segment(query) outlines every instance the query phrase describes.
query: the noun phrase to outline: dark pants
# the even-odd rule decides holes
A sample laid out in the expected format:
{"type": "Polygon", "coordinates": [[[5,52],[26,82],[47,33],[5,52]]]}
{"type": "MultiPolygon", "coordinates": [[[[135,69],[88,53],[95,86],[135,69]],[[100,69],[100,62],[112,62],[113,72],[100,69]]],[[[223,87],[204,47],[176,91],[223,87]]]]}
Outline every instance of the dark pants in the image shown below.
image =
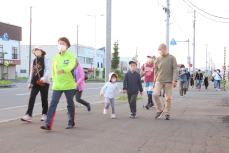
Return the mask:
{"type": "Polygon", "coordinates": [[[148,94],[148,102],[147,107],[151,107],[154,106],[152,95],[153,94],[148,94]]]}
{"type": "Polygon", "coordinates": [[[73,99],[75,93],[75,89],[70,89],[72,90],[54,90],[52,96],[51,104],[50,104],[47,116],[46,124],[51,128],[52,128],[53,123],[57,106],[61,97],[62,93],[64,93],[67,100],[68,119],[68,125],[75,125],[74,119],[75,117],[75,107],[73,99]]]}
{"type": "Polygon", "coordinates": [[[129,94],[128,92],[128,100],[130,108],[131,114],[132,115],[134,115],[135,117],[136,113],[136,103],[137,95],[139,94],[129,94]]]}
{"type": "Polygon", "coordinates": [[[87,107],[89,107],[89,103],[82,99],[81,100],[82,92],[83,91],[76,90],[75,97],[77,102],[87,107]]]}
{"type": "Polygon", "coordinates": [[[27,115],[32,116],[34,106],[37,94],[40,92],[42,104],[42,114],[47,114],[48,108],[48,98],[49,84],[45,84],[44,86],[34,85],[31,89],[29,101],[28,108],[26,114],[29,114],[27,115]]]}

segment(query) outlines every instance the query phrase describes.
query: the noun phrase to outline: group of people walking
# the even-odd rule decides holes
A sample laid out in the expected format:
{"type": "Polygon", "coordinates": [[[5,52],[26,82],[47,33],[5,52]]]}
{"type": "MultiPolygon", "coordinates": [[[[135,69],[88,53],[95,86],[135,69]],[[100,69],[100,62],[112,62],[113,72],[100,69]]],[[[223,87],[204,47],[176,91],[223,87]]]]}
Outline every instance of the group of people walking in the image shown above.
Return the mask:
{"type": "Polygon", "coordinates": [[[42,104],[42,114],[41,121],[44,121],[44,125],[41,126],[42,129],[49,130],[51,129],[54,121],[56,110],[58,104],[62,94],[64,93],[67,100],[68,119],[68,123],[66,129],[72,129],[75,125],[75,107],[73,99],[75,95],[77,101],[82,104],[86,106],[88,111],[90,111],[91,107],[89,103],[81,99],[82,93],[84,89],[84,78],[85,80],[84,72],[82,68],[76,59],[76,57],[67,49],[71,46],[69,41],[66,37],[62,37],[58,39],[58,52],[53,59],[52,64],[52,68],[49,68],[48,59],[45,57],[46,53],[42,48],[36,47],[33,49],[33,53],[35,56],[32,67],[29,82],[29,88],[31,89],[29,101],[28,108],[25,115],[21,119],[22,121],[31,122],[32,120],[32,116],[35,100],[38,93],[40,92],[42,104]],[[50,80],[52,77],[52,87],[53,93],[52,91],[51,103],[48,109],[48,95],[50,80]]]}
{"type": "MultiPolygon", "coordinates": [[[[49,68],[48,60],[45,56],[46,52],[38,47],[34,48],[33,51],[35,58],[33,62],[29,82],[29,88],[31,89],[28,107],[25,115],[21,119],[22,121],[31,122],[35,100],[38,93],[40,92],[42,104],[42,114],[41,121],[45,121],[44,122],[40,129],[48,130],[52,129],[57,107],[62,94],[64,93],[67,101],[68,121],[66,129],[70,129],[75,127],[75,105],[73,99],[75,95],[76,101],[86,106],[87,110],[91,111],[91,105],[81,98],[85,83],[85,76],[83,68],[82,68],[74,55],[69,51],[70,43],[66,37],[62,37],[58,39],[58,51],[52,62],[52,68],[49,68]],[[50,78],[52,78],[52,95],[50,104],[48,108],[48,95],[50,82],[50,78]]],[[[125,75],[123,83],[123,93],[127,94],[130,110],[129,118],[133,119],[136,118],[137,112],[136,102],[138,94],[142,95],[143,93],[141,78],[144,77],[145,88],[147,93],[148,101],[144,107],[147,109],[154,106],[156,107],[156,112],[155,119],[159,118],[164,111],[166,120],[170,119],[172,92],[172,88],[176,86],[178,77],[177,70],[177,63],[175,57],[169,54],[165,44],[160,44],[158,49],[160,56],[157,58],[151,55],[147,55],[147,62],[141,67],[140,74],[137,70],[137,62],[133,60],[129,61],[129,67],[130,69],[125,75]],[[161,91],[163,90],[165,102],[163,106],[160,99],[161,91]],[[155,104],[153,101],[155,98],[155,104]]],[[[105,83],[100,92],[100,95],[105,97],[105,103],[103,113],[107,115],[110,105],[112,109],[110,118],[116,118],[115,109],[115,98],[116,94],[119,90],[117,85],[118,75],[112,72],[109,76],[109,80],[105,83]]]]}

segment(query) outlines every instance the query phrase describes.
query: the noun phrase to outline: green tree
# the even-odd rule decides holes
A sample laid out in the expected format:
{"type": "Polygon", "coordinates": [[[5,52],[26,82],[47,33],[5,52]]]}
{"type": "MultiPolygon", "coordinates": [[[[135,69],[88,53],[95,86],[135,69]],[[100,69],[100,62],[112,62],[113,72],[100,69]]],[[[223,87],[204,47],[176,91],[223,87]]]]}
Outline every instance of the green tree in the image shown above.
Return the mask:
{"type": "Polygon", "coordinates": [[[113,46],[114,53],[113,51],[112,56],[113,54],[111,64],[111,68],[114,70],[118,69],[120,60],[119,53],[118,49],[119,51],[119,44],[117,40],[114,44],[114,48],[113,46]]]}

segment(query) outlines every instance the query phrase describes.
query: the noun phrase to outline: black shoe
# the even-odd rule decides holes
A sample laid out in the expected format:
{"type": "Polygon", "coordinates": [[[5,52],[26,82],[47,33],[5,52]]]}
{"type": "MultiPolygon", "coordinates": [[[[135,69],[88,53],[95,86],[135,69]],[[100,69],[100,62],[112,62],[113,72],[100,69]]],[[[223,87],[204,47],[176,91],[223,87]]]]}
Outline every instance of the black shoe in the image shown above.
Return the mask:
{"type": "Polygon", "coordinates": [[[72,124],[74,125],[69,125],[65,128],[67,129],[71,129],[75,127],[75,123],[72,124]]]}
{"type": "Polygon", "coordinates": [[[88,104],[87,109],[90,113],[91,110],[91,108],[90,104],[88,104]]]}
{"type": "Polygon", "coordinates": [[[48,125],[44,125],[40,127],[41,129],[46,130],[51,130],[51,129],[48,125]]]}
{"type": "Polygon", "coordinates": [[[156,119],[160,117],[162,113],[163,112],[157,112],[155,118],[156,119]]]}
{"type": "Polygon", "coordinates": [[[170,120],[170,115],[166,114],[165,116],[165,120],[170,120]]]}
{"type": "Polygon", "coordinates": [[[147,105],[144,107],[148,110],[149,110],[149,106],[147,105]]]}

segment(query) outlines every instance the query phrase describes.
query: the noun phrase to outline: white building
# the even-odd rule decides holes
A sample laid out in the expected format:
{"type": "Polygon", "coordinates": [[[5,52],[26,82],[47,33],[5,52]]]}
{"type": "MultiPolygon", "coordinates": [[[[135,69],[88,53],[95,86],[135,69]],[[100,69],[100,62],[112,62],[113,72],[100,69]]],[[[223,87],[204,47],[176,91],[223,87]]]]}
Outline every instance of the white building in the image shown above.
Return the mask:
{"type": "MultiPolygon", "coordinates": [[[[78,50],[78,55],[77,59],[78,59],[82,67],[84,68],[85,72],[89,74],[89,76],[93,76],[94,75],[93,70],[96,70],[96,68],[99,72],[99,78],[102,78],[102,73],[104,66],[105,53],[105,49],[104,48],[98,49],[97,50],[94,48],[86,46],[79,45],[78,50]]],[[[17,68],[17,76],[24,77],[28,77],[29,75],[29,45],[21,45],[21,65],[18,65],[17,68]]],[[[57,45],[39,45],[45,52],[46,50],[46,57],[50,59],[50,65],[52,60],[52,59],[57,53],[57,45]]],[[[77,45],[73,45],[68,49],[72,52],[76,55],[77,55],[77,45]]],[[[31,62],[31,64],[34,58],[34,55],[32,53],[32,57],[31,62]]],[[[37,45],[33,45],[32,48],[33,48],[37,45]]]]}
{"type": "Polygon", "coordinates": [[[20,64],[20,43],[22,36],[22,31],[21,27],[16,26],[7,24],[0,22],[0,79],[15,79],[16,77],[16,65],[20,64]]]}

